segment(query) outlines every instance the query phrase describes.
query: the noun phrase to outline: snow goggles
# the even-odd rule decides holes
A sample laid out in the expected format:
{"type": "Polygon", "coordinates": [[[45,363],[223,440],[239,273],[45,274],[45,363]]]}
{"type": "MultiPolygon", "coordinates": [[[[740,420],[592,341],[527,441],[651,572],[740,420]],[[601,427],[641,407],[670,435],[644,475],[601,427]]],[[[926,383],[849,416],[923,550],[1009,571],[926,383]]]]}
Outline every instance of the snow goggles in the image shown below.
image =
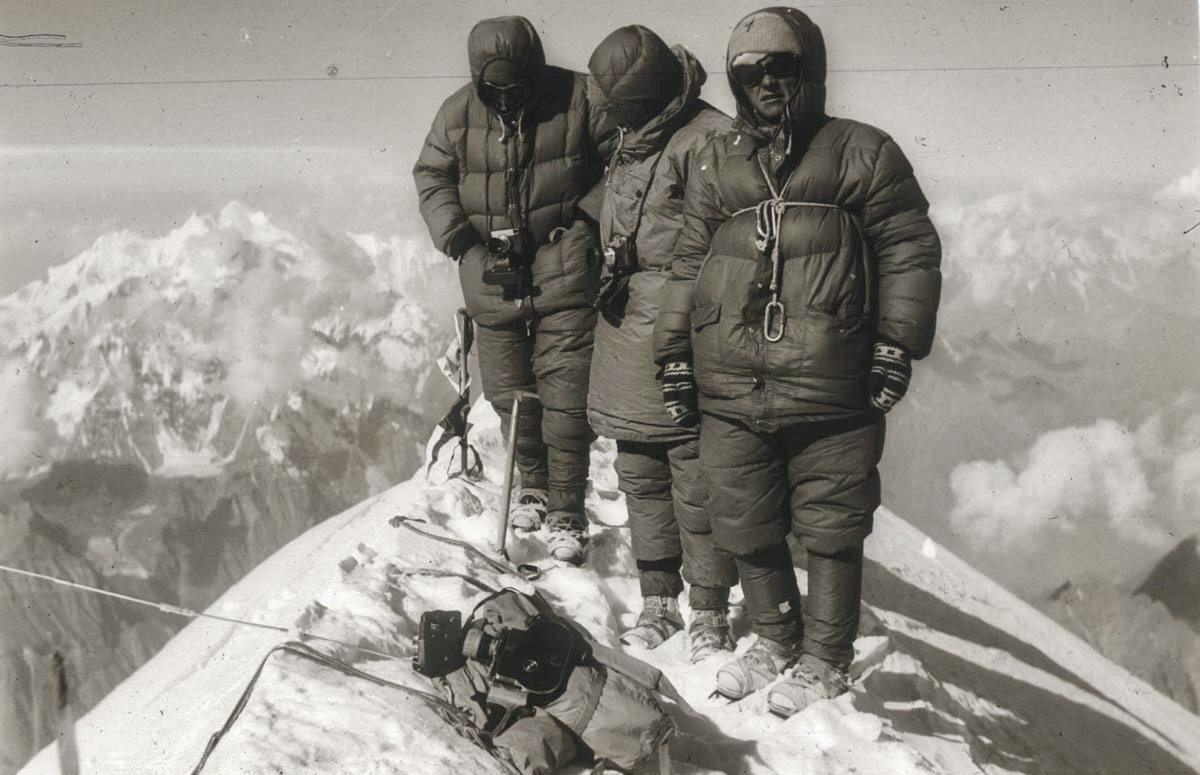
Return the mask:
{"type": "Polygon", "coordinates": [[[530,89],[525,83],[516,83],[508,85],[497,85],[483,80],[478,87],[480,97],[486,102],[492,105],[498,105],[502,100],[511,105],[520,105],[524,103],[530,94],[530,89]]]}
{"type": "Polygon", "coordinates": [[[803,69],[803,61],[800,56],[790,53],[770,54],[754,63],[738,65],[734,65],[731,69],[733,76],[737,83],[744,88],[754,87],[760,84],[766,75],[779,79],[801,76],[803,69]]]}

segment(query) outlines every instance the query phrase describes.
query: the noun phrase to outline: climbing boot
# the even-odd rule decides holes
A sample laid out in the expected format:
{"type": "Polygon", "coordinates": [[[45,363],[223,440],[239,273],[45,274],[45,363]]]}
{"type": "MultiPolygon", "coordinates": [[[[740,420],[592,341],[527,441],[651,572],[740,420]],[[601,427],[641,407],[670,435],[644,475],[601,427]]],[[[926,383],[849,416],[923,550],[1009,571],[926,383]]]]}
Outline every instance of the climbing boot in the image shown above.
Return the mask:
{"type": "Polygon", "coordinates": [[[728,620],[728,609],[723,608],[708,610],[694,610],[688,629],[688,635],[690,646],[690,661],[694,664],[715,654],[734,651],[734,643],[728,620]]]}
{"type": "Polygon", "coordinates": [[[662,596],[645,596],[643,600],[643,606],[635,626],[621,635],[620,641],[627,645],[639,645],[648,649],[655,649],[683,628],[683,622],[678,609],[678,603],[675,598],[662,596]]]}
{"type": "Polygon", "coordinates": [[[582,524],[575,518],[568,516],[555,516],[547,519],[549,552],[554,559],[573,565],[578,566],[582,564],[585,558],[588,539],[586,524],[582,524]]]}
{"type": "Polygon", "coordinates": [[[548,493],[545,489],[529,487],[522,487],[517,490],[515,499],[509,514],[509,523],[514,531],[525,532],[536,531],[542,526],[547,514],[548,493]]]}
{"type": "Polygon", "coordinates": [[[798,657],[798,648],[765,638],[760,636],[745,653],[721,667],[716,676],[718,693],[731,700],[739,700],[768,685],[786,670],[798,657]]]}
{"type": "Polygon", "coordinates": [[[767,696],[768,707],[774,714],[789,718],[817,701],[832,699],[848,691],[850,681],[847,671],[842,667],[832,664],[806,652],[801,655],[798,662],[785,679],[772,687],[767,696]]]}

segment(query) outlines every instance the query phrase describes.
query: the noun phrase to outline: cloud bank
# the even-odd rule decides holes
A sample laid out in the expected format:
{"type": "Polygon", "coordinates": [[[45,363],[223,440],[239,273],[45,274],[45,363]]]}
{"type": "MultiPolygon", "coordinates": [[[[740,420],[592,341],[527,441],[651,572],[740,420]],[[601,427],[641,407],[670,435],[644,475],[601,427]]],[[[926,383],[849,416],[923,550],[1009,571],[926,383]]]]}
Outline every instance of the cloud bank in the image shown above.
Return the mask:
{"type": "Polygon", "coordinates": [[[1025,452],[1009,460],[978,460],[956,466],[949,476],[955,502],[951,514],[952,529],[975,551],[1009,559],[1015,566],[1043,568],[1047,585],[1101,569],[1114,580],[1130,581],[1186,536],[1200,530],[1200,394],[1189,392],[1134,428],[1106,418],[1087,426],[1058,428],[1044,433],[1025,452]]]}
{"type": "Polygon", "coordinates": [[[46,455],[45,424],[40,417],[40,401],[44,393],[42,383],[18,361],[0,361],[0,441],[0,472],[36,467],[46,455]]]}
{"type": "Polygon", "coordinates": [[[1200,326],[1200,228],[1183,234],[1200,219],[1200,170],[1191,170],[1146,199],[1107,200],[1101,191],[1087,200],[1058,198],[1043,190],[1014,192],[934,210],[945,248],[945,280],[934,354],[916,367],[913,394],[893,417],[887,473],[888,504],[904,514],[930,514],[926,528],[1003,582],[1025,594],[1039,594],[1068,578],[1099,569],[1114,578],[1133,578],[1183,536],[1199,532],[1197,493],[1200,445],[1194,429],[1200,409],[1189,396],[1196,386],[1195,338],[1200,326]]]}

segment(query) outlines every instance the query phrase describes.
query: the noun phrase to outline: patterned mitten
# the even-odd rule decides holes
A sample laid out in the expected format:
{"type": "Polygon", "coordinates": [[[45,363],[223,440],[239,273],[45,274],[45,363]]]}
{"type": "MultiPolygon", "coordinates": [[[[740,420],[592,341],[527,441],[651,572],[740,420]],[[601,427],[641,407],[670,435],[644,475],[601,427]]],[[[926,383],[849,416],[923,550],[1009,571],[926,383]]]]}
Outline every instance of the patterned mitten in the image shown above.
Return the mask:
{"type": "Polygon", "coordinates": [[[682,427],[688,428],[695,427],[699,422],[697,386],[692,365],[688,362],[678,361],[665,364],[661,381],[664,405],[673,422],[682,427]]]}
{"type": "Polygon", "coordinates": [[[886,341],[879,341],[874,346],[873,360],[869,378],[870,401],[873,407],[882,412],[887,413],[902,399],[908,388],[912,371],[910,355],[901,347],[886,341]]]}

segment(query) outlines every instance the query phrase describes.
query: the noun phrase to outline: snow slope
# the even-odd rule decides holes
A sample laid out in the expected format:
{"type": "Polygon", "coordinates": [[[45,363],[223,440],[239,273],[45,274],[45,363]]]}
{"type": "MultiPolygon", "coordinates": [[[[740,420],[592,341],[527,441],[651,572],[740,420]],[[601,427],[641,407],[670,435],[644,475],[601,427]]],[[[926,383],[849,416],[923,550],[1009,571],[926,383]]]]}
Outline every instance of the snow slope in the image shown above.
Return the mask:
{"type": "MultiPolygon", "coordinates": [[[[720,657],[692,667],[679,635],[656,651],[636,653],[664,670],[700,715],[675,714],[684,731],[671,743],[672,770],[681,773],[1089,773],[1191,773],[1200,769],[1200,721],[884,509],[868,548],[864,619],[852,692],[835,701],[820,703],[787,721],[767,714],[761,697],[730,705],[708,698],[720,657]]],[[[446,479],[439,466],[314,527],[265,561],[210,608],[211,613],[294,627],[406,657],[420,612],[433,608],[467,609],[484,593],[460,577],[428,574],[461,573],[491,587],[526,585],[453,547],[387,524],[398,513],[429,520],[428,530],[456,536],[487,550],[493,535],[503,454],[495,416],[481,404],[474,436],[490,478],[478,484],[446,479]]],[[[237,724],[216,749],[204,772],[248,775],[307,772],[386,773],[501,772],[495,762],[408,696],[278,653],[272,657],[237,724]]],[[[79,723],[78,742],[85,773],[189,773],[211,734],[222,724],[265,654],[285,637],[280,633],[197,619],[79,723]]],[[[585,568],[561,567],[547,560],[538,536],[509,540],[513,560],[535,562],[547,570],[535,586],[610,646],[636,616],[639,604],[621,498],[611,469],[614,447],[602,441],[593,451],[592,552],[585,568]]],[[[314,642],[318,648],[392,681],[428,688],[403,660],[368,659],[361,651],[314,642]]],[[[45,749],[22,772],[31,775],[58,772],[54,749],[45,749]]]]}

